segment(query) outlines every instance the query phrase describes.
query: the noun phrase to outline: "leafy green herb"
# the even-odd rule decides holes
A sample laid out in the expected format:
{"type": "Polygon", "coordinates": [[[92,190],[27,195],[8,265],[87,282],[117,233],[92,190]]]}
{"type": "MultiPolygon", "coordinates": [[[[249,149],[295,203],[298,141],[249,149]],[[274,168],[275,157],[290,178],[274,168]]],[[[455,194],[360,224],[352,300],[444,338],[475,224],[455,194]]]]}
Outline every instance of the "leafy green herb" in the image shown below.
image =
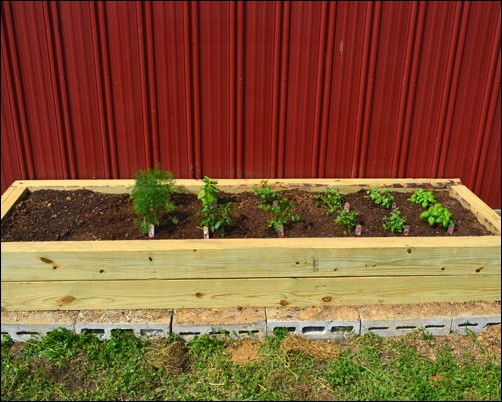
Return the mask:
{"type": "MultiPolygon", "coordinates": [[[[350,231],[354,230],[357,224],[357,218],[360,214],[356,211],[351,209],[345,210],[345,209],[340,211],[339,215],[337,217],[334,221],[335,224],[342,226],[346,228],[350,231]]],[[[344,233],[347,235],[346,231],[344,233]]]]}
{"type": "MultiPolygon", "coordinates": [[[[175,203],[171,200],[171,196],[175,191],[175,183],[173,173],[162,170],[161,166],[157,163],[154,169],[140,170],[135,176],[135,183],[130,196],[133,202],[133,211],[141,217],[133,221],[138,227],[141,233],[146,234],[150,225],[160,225],[160,217],[162,213],[167,214],[173,212],[176,208],[175,203]]],[[[172,217],[170,219],[174,225],[178,223],[176,218],[172,217]]]]}
{"type": "Polygon", "coordinates": [[[366,192],[376,205],[381,205],[388,209],[390,209],[394,200],[394,197],[390,193],[388,189],[380,189],[376,187],[369,188],[366,192]]]}
{"type": "Polygon", "coordinates": [[[344,202],[343,197],[339,190],[333,187],[327,187],[324,194],[317,195],[315,198],[321,201],[326,209],[327,215],[331,215],[335,212],[343,209],[344,202]]]}
{"type": "Polygon", "coordinates": [[[207,227],[211,234],[217,231],[224,237],[225,228],[232,225],[233,221],[231,215],[233,203],[229,202],[225,204],[218,204],[218,193],[221,191],[215,186],[219,181],[209,178],[208,176],[204,176],[203,182],[205,183],[204,187],[199,191],[198,196],[202,203],[202,207],[199,213],[201,219],[200,223],[202,227],[207,227]]]}
{"type": "Polygon", "coordinates": [[[432,191],[426,191],[423,189],[418,189],[408,200],[416,204],[420,205],[424,208],[427,208],[436,203],[436,199],[432,191]]]}
{"type": "Polygon", "coordinates": [[[395,233],[402,233],[406,224],[406,219],[401,213],[398,207],[387,217],[384,217],[384,229],[388,230],[395,233]]]}
{"type": "Polygon", "coordinates": [[[433,206],[430,206],[428,210],[423,212],[420,216],[421,221],[427,221],[428,224],[433,227],[439,224],[440,225],[447,229],[451,225],[455,225],[454,221],[451,219],[452,215],[450,211],[439,203],[437,203],[433,206]]]}

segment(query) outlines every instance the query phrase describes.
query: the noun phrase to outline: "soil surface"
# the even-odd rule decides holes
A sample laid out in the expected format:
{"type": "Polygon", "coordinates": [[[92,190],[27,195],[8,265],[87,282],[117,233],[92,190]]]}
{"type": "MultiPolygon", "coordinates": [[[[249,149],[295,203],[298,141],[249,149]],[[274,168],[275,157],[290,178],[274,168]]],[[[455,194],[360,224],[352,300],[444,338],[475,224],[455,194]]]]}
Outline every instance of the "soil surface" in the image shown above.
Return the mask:
{"type": "MultiPolygon", "coordinates": [[[[23,198],[1,221],[1,242],[25,241],[123,240],[146,239],[146,235],[141,234],[134,222],[137,217],[133,210],[132,200],[128,194],[106,194],[82,189],[73,191],[53,190],[39,190],[27,193],[23,198]]],[[[320,194],[301,190],[285,190],[282,196],[294,202],[299,221],[285,224],[285,237],[295,238],[355,236],[354,231],[347,233],[344,227],[334,224],[335,214],[328,216],[326,210],[316,196],[320,194]]],[[[225,230],[224,238],[272,238],[278,236],[276,231],[267,225],[268,213],[258,207],[258,198],[251,192],[232,194],[219,192],[218,203],[232,202],[233,225],[225,230]]],[[[155,228],[155,239],[191,239],[204,238],[198,213],[202,205],[196,194],[177,193],[172,197],[178,209],[170,215],[179,219],[175,226],[169,220],[155,228]]],[[[383,229],[383,218],[390,216],[390,210],[375,204],[366,194],[365,189],[358,192],[344,195],[344,201],[350,203],[350,207],[359,213],[357,220],[362,226],[362,237],[395,237],[405,235],[383,229]]],[[[449,210],[456,225],[452,236],[485,236],[494,234],[479,223],[475,215],[464,207],[444,190],[434,189],[435,199],[449,210]]],[[[425,222],[420,221],[419,216],[425,209],[409,201],[410,193],[392,192],[396,204],[410,227],[409,236],[450,236],[443,227],[431,227],[425,222]]],[[[218,232],[210,237],[223,237],[218,232]]]]}

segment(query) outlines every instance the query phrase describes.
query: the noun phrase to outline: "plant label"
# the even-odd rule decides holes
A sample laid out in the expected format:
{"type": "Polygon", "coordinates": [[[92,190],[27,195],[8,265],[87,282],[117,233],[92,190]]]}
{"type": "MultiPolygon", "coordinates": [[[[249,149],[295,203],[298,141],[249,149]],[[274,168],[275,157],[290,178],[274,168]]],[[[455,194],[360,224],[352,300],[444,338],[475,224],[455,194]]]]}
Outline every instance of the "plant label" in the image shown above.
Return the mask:
{"type": "Polygon", "coordinates": [[[273,201],[273,205],[272,203],[273,207],[277,207],[278,205],[278,201],[273,201]]]}
{"type": "Polygon", "coordinates": [[[391,210],[391,212],[394,212],[397,206],[396,203],[392,203],[391,210]]]}
{"type": "Polygon", "coordinates": [[[283,238],[284,236],[284,229],[283,225],[282,225],[277,228],[278,236],[278,237],[283,238]]]}
{"type": "Polygon", "coordinates": [[[154,231],[155,233],[154,225],[149,225],[148,235],[149,239],[155,238],[154,237],[154,231]]]}
{"type": "Polygon", "coordinates": [[[204,227],[203,229],[204,239],[209,239],[209,232],[208,227],[204,227]]]}
{"type": "Polygon", "coordinates": [[[406,236],[408,236],[410,230],[410,226],[409,225],[405,225],[403,228],[403,234],[406,236]]]}
{"type": "Polygon", "coordinates": [[[350,203],[345,203],[344,206],[344,210],[348,211],[350,208],[350,203]]]}
{"type": "Polygon", "coordinates": [[[358,237],[360,237],[362,232],[362,225],[356,225],[355,231],[355,235],[358,237]]]}
{"type": "Polygon", "coordinates": [[[454,225],[449,225],[447,231],[448,234],[451,235],[452,235],[455,227],[454,225]]]}

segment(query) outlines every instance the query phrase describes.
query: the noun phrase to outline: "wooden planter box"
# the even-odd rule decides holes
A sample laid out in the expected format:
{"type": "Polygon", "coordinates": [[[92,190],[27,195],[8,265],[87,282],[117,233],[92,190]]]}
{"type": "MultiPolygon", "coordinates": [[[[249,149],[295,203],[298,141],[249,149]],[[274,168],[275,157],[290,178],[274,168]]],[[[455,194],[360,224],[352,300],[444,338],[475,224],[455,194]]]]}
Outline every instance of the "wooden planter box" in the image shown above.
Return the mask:
{"type": "MultiPolygon", "coordinates": [[[[457,179],[279,179],[289,188],[323,191],[326,186],[336,186],[343,194],[374,186],[411,193],[421,187],[444,188],[477,216],[480,222],[496,234],[482,237],[462,237],[314,238],[234,239],[31,242],[5,242],[1,248],[1,289],[2,311],[53,310],[263,307],[331,305],[396,304],[431,302],[498,301],[501,295],[501,218],[457,179]]],[[[88,189],[110,193],[130,192],[134,180],[62,180],[58,181],[16,181],[2,196],[2,219],[27,189],[88,189]]],[[[261,180],[219,180],[218,189],[229,192],[249,191],[261,180]]],[[[176,180],[181,191],[196,193],[204,184],[199,180],[176,180]]]]}

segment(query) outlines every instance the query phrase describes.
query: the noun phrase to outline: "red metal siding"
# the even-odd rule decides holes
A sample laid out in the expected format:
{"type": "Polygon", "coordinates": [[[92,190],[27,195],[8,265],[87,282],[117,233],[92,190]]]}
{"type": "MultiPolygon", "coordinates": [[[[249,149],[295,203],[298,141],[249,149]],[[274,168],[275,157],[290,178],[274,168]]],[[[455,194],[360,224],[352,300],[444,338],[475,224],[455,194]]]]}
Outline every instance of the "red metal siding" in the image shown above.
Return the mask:
{"type": "Polygon", "coordinates": [[[159,162],[179,178],[201,178],[206,175],[217,178],[347,177],[458,177],[493,208],[500,208],[500,24],[500,2],[364,2],[292,1],[202,2],[38,1],[16,2],[6,1],[2,2],[1,29],[1,124],[2,136],[1,187],[3,192],[15,179],[130,178],[137,171],[159,162]]]}

